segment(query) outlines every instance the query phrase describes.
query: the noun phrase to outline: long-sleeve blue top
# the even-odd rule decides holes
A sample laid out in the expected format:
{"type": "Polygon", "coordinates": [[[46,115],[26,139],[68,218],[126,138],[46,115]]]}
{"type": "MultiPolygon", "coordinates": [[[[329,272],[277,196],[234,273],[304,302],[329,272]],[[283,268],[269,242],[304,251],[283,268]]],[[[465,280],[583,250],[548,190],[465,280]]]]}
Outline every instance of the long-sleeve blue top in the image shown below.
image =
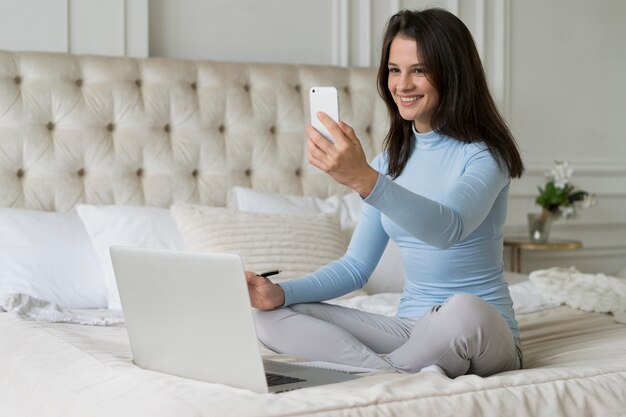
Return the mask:
{"type": "Polygon", "coordinates": [[[470,293],[479,296],[499,311],[507,321],[515,338],[519,338],[519,329],[512,307],[512,302],[507,285],[503,278],[503,228],[506,218],[508,193],[510,182],[508,173],[482,143],[466,143],[433,131],[422,134],[415,132],[410,157],[402,174],[392,181],[386,174],[388,161],[385,154],[378,155],[371,164],[380,173],[373,191],[365,198],[360,219],[345,255],[314,272],[298,279],[280,283],[285,292],[285,306],[298,303],[323,301],[337,297],[364,286],[381,257],[389,238],[393,238],[401,253],[405,272],[403,293],[397,315],[404,318],[417,318],[434,305],[443,303],[450,296],[459,293],[470,293]]]}

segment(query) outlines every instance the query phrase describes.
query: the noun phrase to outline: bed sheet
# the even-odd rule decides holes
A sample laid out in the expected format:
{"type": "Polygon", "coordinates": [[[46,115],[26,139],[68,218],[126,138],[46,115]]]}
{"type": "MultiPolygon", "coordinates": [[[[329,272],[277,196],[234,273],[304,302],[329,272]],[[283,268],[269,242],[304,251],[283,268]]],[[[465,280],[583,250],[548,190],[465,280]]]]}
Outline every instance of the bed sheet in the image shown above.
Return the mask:
{"type": "MultiPolygon", "coordinates": [[[[257,394],[244,390],[179,378],[141,369],[133,364],[124,326],[100,327],[25,321],[0,312],[0,416],[88,416],[92,417],[175,416],[374,416],[385,415],[476,416],[494,415],[523,416],[548,415],[553,417],[587,415],[624,416],[626,407],[626,325],[615,323],[610,315],[584,312],[565,307],[519,316],[526,369],[483,378],[468,375],[452,380],[434,372],[409,375],[386,372],[370,374],[353,381],[277,394],[257,394]]],[[[284,361],[295,358],[273,356],[284,361]]]]}

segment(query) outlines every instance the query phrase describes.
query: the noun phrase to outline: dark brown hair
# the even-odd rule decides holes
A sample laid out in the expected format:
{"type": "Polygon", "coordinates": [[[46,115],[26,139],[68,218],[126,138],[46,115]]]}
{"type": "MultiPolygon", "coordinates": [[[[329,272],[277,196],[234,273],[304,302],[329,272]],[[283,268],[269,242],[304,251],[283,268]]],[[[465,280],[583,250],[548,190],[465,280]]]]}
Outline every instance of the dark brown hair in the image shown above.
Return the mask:
{"type": "Polygon", "coordinates": [[[522,175],[524,168],[515,140],[499,112],[489,91],[480,58],[470,32],[461,20],[445,9],[434,8],[421,11],[403,10],[391,17],[384,35],[378,78],[378,92],[386,103],[390,117],[390,128],[383,144],[389,160],[388,174],[394,179],[401,174],[409,158],[413,134],[411,121],[404,120],[398,110],[388,86],[388,64],[391,42],[398,36],[415,40],[428,79],[439,94],[440,102],[431,119],[431,126],[435,131],[464,142],[483,142],[500,165],[505,164],[510,177],[517,178],[522,175]]]}

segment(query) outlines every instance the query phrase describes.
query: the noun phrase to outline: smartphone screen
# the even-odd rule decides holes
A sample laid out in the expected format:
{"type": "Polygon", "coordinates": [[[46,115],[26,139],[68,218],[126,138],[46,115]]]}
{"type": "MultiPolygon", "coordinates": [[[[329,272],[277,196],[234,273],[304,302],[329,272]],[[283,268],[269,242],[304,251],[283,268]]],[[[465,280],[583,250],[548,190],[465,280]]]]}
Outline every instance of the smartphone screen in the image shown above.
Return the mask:
{"type": "Polygon", "coordinates": [[[316,114],[321,111],[329,115],[334,121],[339,122],[339,112],[338,93],[336,87],[312,87],[309,94],[310,98],[310,117],[312,126],[323,136],[333,144],[335,141],[330,133],[317,117],[316,114]]]}

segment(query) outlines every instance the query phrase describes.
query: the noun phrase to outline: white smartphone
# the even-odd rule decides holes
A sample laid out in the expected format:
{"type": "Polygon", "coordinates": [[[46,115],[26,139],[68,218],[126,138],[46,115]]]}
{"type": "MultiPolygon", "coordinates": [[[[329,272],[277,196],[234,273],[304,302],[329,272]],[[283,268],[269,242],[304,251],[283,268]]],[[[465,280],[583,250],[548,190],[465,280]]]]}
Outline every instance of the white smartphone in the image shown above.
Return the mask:
{"type": "Polygon", "coordinates": [[[339,108],[338,93],[336,87],[312,87],[309,92],[310,104],[310,118],[312,126],[323,136],[332,143],[336,142],[330,133],[317,117],[317,113],[321,111],[329,115],[335,122],[339,122],[339,108]]]}

